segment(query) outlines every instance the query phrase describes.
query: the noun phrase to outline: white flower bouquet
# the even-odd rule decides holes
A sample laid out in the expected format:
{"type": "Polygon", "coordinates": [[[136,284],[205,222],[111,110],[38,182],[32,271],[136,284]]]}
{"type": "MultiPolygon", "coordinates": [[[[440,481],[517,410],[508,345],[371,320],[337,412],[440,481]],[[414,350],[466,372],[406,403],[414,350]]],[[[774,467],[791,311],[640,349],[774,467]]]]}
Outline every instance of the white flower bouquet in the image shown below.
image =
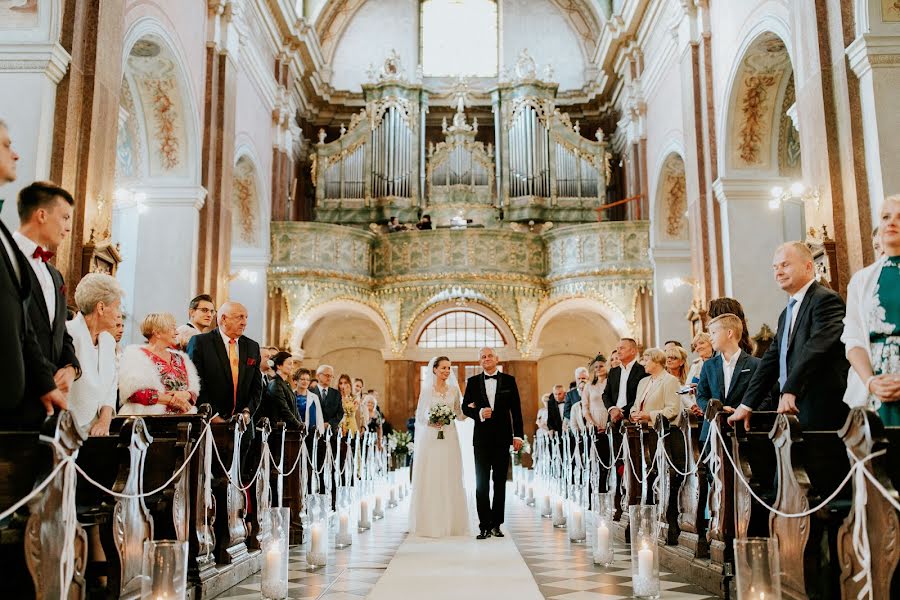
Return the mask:
{"type": "MultiPolygon", "coordinates": [[[[441,403],[433,405],[429,412],[429,425],[435,425],[446,426],[451,424],[456,416],[453,411],[448,405],[441,403]]],[[[443,430],[439,430],[437,438],[440,439],[444,439],[444,434],[443,430]]]]}

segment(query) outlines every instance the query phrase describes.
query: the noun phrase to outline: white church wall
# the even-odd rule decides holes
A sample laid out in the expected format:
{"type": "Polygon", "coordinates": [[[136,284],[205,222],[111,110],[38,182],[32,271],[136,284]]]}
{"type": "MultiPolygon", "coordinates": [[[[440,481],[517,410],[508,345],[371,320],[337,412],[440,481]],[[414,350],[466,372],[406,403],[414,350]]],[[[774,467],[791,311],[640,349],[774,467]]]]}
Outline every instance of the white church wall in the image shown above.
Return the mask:
{"type": "Polygon", "coordinates": [[[514,68],[517,58],[523,49],[527,49],[538,65],[551,64],[555,73],[554,78],[559,84],[559,90],[582,88],[584,81],[585,60],[580,41],[557,7],[548,0],[501,0],[500,9],[501,44],[500,67],[514,68]]]}
{"type": "Polygon", "coordinates": [[[414,76],[418,61],[418,0],[379,0],[375,2],[367,2],[361,7],[347,27],[337,45],[331,67],[332,75],[331,84],[335,89],[360,92],[362,83],[367,81],[366,71],[372,63],[379,67],[392,50],[396,50],[409,78],[414,76]]]}

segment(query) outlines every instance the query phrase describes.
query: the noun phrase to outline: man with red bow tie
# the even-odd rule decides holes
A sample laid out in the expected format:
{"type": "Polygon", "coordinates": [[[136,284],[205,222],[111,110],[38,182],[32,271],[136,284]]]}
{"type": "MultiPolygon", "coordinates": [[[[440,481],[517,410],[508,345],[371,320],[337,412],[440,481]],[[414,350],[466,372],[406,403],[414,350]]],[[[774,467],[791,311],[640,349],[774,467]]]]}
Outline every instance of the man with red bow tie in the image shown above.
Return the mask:
{"type": "Polygon", "coordinates": [[[52,381],[63,394],[67,394],[71,385],[80,374],[80,369],[72,339],[66,328],[67,304],[66,289],[62,275],[49,261],[56,250],[71,230],[74,210],[74,199],[69,192],[51,182],[35,182],[20,191],[17,205],[20,222],[19,230],[13,234],[13,238],[27,260],[32,292],[28,309],[29,321],[44,358],[37,381],[28,383],[43,386],[52,381]]]}

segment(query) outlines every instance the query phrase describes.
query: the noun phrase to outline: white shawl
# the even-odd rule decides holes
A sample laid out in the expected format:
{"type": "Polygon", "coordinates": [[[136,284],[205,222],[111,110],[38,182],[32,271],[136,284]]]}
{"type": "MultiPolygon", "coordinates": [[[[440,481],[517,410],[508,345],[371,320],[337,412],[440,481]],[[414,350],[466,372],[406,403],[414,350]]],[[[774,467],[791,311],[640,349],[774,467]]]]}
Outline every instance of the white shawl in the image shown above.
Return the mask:
{"type": "MultiPolygon", "coordinates": [[[[871,325],[870,319],[876,306],[875,291],[885,258],[881,257],[872,264],[855,273],[848,284],[846,313],[844,320],[844,331],[841,337],[847,353],[854,348],[863,348],[871,357],[869,340],[871,325]]],[[[847,387],[843,401],[852,408],[861,407],[877,410],[881,403],[869,394],[865,388],[865,384],[851,365],[849,370],[847,387]]]]}
{"type": "MultiPolygon", "coordinates": [[[[142,345],[129,345],[124,351],[121,358],[119,377],[119,393],[120,399],[123,403],[119,413],[128,415],[137,414],[164,414],[168,411],[165,406],[158,404],[150,406],[129,402],[128,399],[136,392],[142,389],[152,389],[161,394],[166,391],[163,386],[156,366],[146,354],[142,345]]],[[[191,360],[185,353],[169,349],[171,353],[181,356],[185,363],[188,375],[188,391],[199,395],[200,387],[200,379],[197,371],[191,360]]],[[[195,413],[197,408],[193,406],[189,413],[195,413]]]]}

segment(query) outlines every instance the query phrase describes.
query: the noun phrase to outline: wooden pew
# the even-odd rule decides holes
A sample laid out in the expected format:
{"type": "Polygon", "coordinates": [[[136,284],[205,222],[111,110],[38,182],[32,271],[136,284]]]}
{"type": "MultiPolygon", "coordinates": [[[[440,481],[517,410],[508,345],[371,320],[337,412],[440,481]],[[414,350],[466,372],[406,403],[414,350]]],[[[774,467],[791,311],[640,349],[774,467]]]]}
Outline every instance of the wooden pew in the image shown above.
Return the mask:
{"type": "MultiPolygon", "coordinates": [[[[42,492],[23,508],[0,524],[0,562],[3,566],[3,585],[10,598],[60,599],[64,597],[60,566],[64,550],[74,543],[74,569],[66,600],[76,600],[85,598],[85,571],[88,547],[85,531],[76,521],[72,522],[74,538],[67,541],[63,516],[63,492],[66,468],[62,467],[42,492]]],[[[85,435],[75,424],[70,414],[64,411],[46,419],[40,432],[0,432],[0,505],[4,510],[29,494],[35,486],[45,480],[60,462],[77,456],[85,435]]]]}
{"type": "Polygon", "coordinates": [[[283,479],[279,506],[285,506],[291,508],[290,525],[290,544],[301,544],[303,532],[301,517],[303,498],[305,491],[302,486],[302,472],[309,465],[303,464],[302,450],[304,443],[304,432],[299,430],[290,430],[282,429],[282,435],[277,435],[278,429],[270,437],[273,453],[283,451],[283,471],[287,473],[296,462],[296,467],[291,474],[283,479]],[[301,462],[297,463],[298,457],[301,462]]]}
{"type": "MultiPolygon", "coordinates": [[[[653,426],[657,438],[656,445],[663,443],[667,455],[660,453],[656,461],[656,476],[654,484],[654,495],[660,511],[660,522],[659,541],[666,545],[676,545],[679,536],[678,521],[679,510],[678,505],[678,494],[684,477],[670,467],[669,459],[681,471],[685,471],[684,467],[686,451],[685,441],[680,428],[670,426],[668,419],[659,414],[653,426]]],[[[687,418],[682,413],[682,419],[687,418]]]]}
{"type": "MultiPolygon", "coordinates": [[[[255,474],[254,483],[247,494],[250,501],[248,508],[247,521],[250,529],[246,544],[250,550],[260,550],[264,541],[268,538],[271,532],[271,524],[269,514],[269,510],[272,506],[271,468],[269,454],[262,452],[268,442],[272,430],[267,417],[263,417],[258,421],[257,434],[252,443],[249,462],[253,465],[260,465],[255,474]]],[[[254,477],[244,468],[246,481],[246,474],[254,477]]]]}
{"type": "MultiPolygon", "coordinates": [[[[97,587],[116,598],[139,598],[140,592],[144,541],[153,539],[153,520],[142,498],[118,498],[99,489],[80,475],[77,481],[76,500],[79,520],[86,529],[92,530],[91,538],[97,542],[90,545],[90,561],[86,572],[91,587],[97,587]]],[[[148,448],[153,441],[142,418],[128,419],[116,435],[88,437],[78,455],[77,464],[93,480],[116,493],[138,496],[144,492],[144,468],[148,448]]]]}
{"type": "MultiPolygon", "coordinates": [[[[789,518],[770,513],[769,526],[772,537],[778,538],[781,564],[795,567],[783,569],[782,590],[785,598],[833,598],[839,596],[840,590],[837,544],[838,529],[850,511],[852,500],[852,489],[848,486],[823,508],[810,516],[789,518]]],[[[773,504],[775,509],[788,514],[800,513],[820,504],[838,488],[850,469],[846,446],[837,431],[801,431],[798,419],[794,416],[778,415],[770,434],[777,458],[777,495],[773,504]]]]}
{"type": "MultiPolygon", "coordinates": [[[[865,517],[865,530],[872,559],[870,563],[872,592],[870,597],[876,600],[886,600],[890,598],[900,598],[900,575],[897,568],[900,557],[900,514],[894,507],[867,478],[865,484],[866,502],[863,509],[865,517]]],[[[885,427],[875,412],[855,408],[850,413],[844,426],[839,433],[847,449],[858,460],[883,450],[887,453],[867,461],[867,468],[896,503],[900,501],[900,428],[885,427]]],[[[837,538],[838,557],[841,565],[840,579],[841,597],[845,599],[856,599],[867,580],[854,581],[855,576],[863,569],[854,550],[853,532],[857,525],[857,515],[852,509],[839,530],[837,538]]],[[[857,481],[854,477],[853,485],[856,492],[857,481]]]]}
{"type": "Polygon", "coordinates": [[[641,502],[641,482],[635,477],[635,473],[641,474],[642,461],[640,443],[641,429],[628,421],[623,420],[619,428],[621,436],[621,442],[624,446],[622,462],[623,466],[620,488],[620,500],[618,504],[620,512],[617,518],[619,525],[627,531],[629,523],[629,507],[641,502]]]}
{"type": "MultiPolygon", "coordinates": [[[[750,486],[756,495],[764,500],[770,505],[774,504],[777,494],[776,482],[777,466],[776,452],[771,440],[770,433],[775,425],[778,414],[774,412],[753,412],[751,419],[751,427],[749,431],[744,428],[743,423],[737,423],[732,433],[731,453],[735,462],[740,468],[743,478],[750,486]]],[[[734,536],[739,538],[752,537],[766,537],[770,535],[769,510],[752,499],[750,492],[734,474],[734,536]]],[[[731,550],[731,541],[727,540],[727,545],[731,550]]]]}
{"type": "MultiPolygon", "coordinates": [[[[606,428],[605,445],[606,456],[603,462],[611,467],[606,471],[606,491],[612,491],[615,495],[613,503],[613,513],[612,517],[613,521],[618,521],[621,516],[622,488],[621,481],[619,474],[619,468],[623,463],[621,459],[617,460],[618,455],[622,442],[621,428],[617,427],[610,423],[606,428]]],[[[604,448],[598,445],[598,453],[602,459],[604,448]]]]}
{"type": "Polygon", "coordinates": [[[708,474],[706,463],[702,462],[701,451],[704,445],[699,441],[703,422],[693,417],[688,410],[684,410],[679,426],[682,438],[688,444],[683,463],[676,463],[682,472],[693,472],[684,477],[678,491],[678,548],[683,550],[686,557],[701,559],[709,557],[709,546],[706,537],[707,524],[706,505],[708,490],[708,474]]]}
{"type": "Polygon", "coordinates": [[[211,425],[214,440],[221,462],[214,457],[212,462],[213,490],[216,506],[215,532],[216,542],[215,553],[217,565],[232,565],[242,563],[250,558],[246,542],[249,534],[249,527],[245,519],[248,510],[246,493],[234,486],[247,484],[243,477],[241,443],[247,427],[241,416],[235,416],[225,423],[215,423],[211,425]]]}

